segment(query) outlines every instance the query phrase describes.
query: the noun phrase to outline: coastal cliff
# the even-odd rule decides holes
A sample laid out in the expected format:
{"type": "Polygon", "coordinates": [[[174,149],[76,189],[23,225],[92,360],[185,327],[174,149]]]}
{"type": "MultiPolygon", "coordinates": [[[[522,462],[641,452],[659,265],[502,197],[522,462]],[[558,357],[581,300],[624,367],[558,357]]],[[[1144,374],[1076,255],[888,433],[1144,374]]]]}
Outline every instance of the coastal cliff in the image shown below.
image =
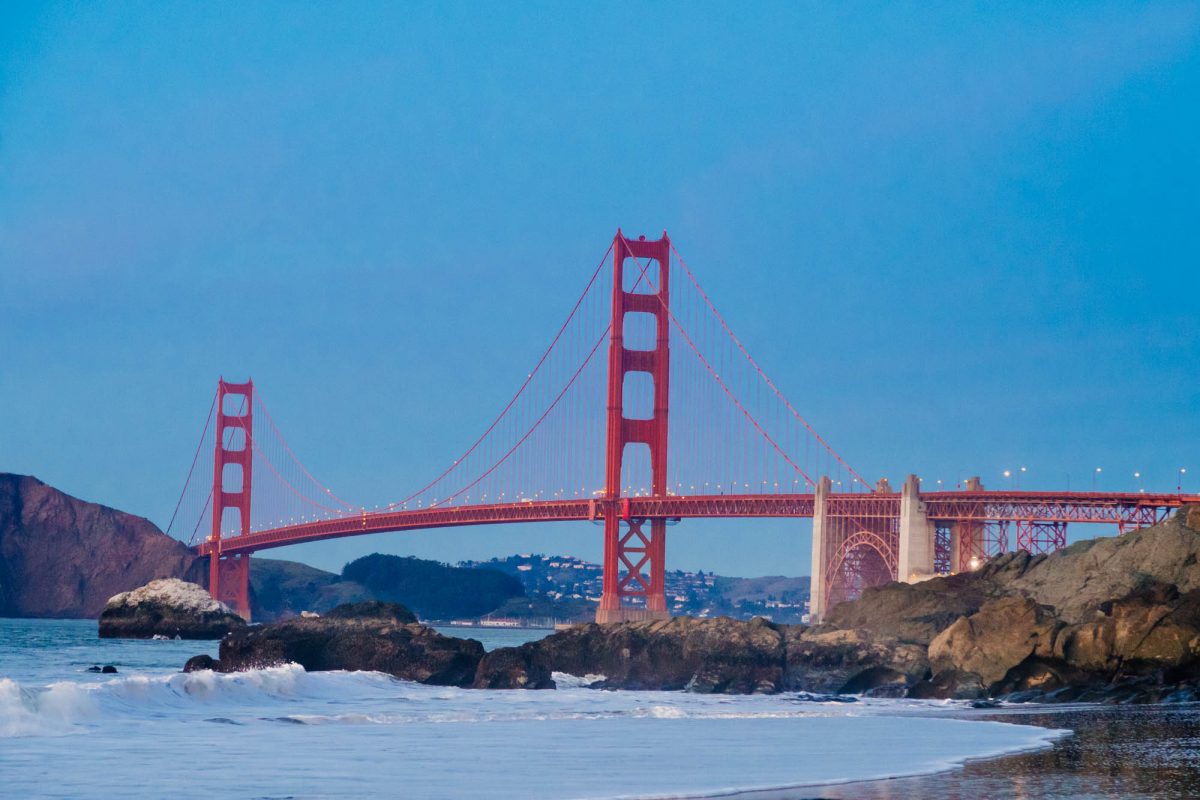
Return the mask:
{"type": "Polygon", "coordinates": [[[184,544],[162,533],[154,524],[144,518],[74,498],[30,476],[2,473],[0,477],[0,616],[77,618],[99,616],[109,598],[158,578],[193,576],[198,572],[195,556],[184,544]]]}

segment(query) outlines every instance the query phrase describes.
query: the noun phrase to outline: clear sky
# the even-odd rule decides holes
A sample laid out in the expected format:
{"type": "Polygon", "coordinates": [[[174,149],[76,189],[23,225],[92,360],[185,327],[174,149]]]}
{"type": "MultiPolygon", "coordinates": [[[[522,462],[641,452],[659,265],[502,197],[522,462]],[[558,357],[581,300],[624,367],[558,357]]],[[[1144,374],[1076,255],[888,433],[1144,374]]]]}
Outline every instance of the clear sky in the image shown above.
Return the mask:
{"type": "MultiPolygon", "coordinates": [[[[354,500],[393,499],[452,460],[508,398],[554,331],[617,227],[653,235],[666,228],[745,343],[816,427],[864,474],[954,480],[971,473],[1003,486],[1002,470],[1027,466],[1024,488],[1083,488],[1130,489],[1139,470],[1148,489],[1174,489],[1178,467],[1190,467],[1186,488],[1200,492],[1200,13],[1197,3],[1113,4],[527,4],[64,3],[0,8],[0,470],[32,474],[75,495],[168,522],[218,376],[253,379],[292,446],[324,482],[354,500]]],[[[600,557],[599,529],[581,525],[391,534],[274,551],[327,568],[376,550],[455,560],[533,550],[600,557]]],[[[672,528],[667,566],[745,574],[808,572],[807,523],[712,522],[672,528]]]]}

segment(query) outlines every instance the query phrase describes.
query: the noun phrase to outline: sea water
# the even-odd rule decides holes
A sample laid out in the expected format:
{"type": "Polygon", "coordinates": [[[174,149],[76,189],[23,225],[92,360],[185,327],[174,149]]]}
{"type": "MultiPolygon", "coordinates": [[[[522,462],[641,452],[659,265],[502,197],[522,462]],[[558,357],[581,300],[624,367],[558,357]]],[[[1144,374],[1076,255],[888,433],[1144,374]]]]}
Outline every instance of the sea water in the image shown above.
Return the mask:
{"type": "MultiPolygon", "coordinates": [[[[804,797],[795,787],[946,770],[971,759],[1046,747],[1064,731],[1014,724],[953,718],[960,704],[894,700],[816,701],[804,695],[720,696],[670,692],[603,691],[586,687],[593,678],[558,675],[558,691],[476,690],[424,686],[369,672],[307,673],[296,664],[230,675],[178,672],[188,656],[217,652],[213,642],[99,640],[95,621],[0,620],[0,797],[96,798],[215,794],[227,797],[578,798],[706,797],[769,789],[778,797],[804,797]],[[117,675],[88,673],[89,666],[116,665],[117,675]]],[[[473,636],[490,648],[544,635],[547,631],[455,630],[450,635],[473,636]]]]}

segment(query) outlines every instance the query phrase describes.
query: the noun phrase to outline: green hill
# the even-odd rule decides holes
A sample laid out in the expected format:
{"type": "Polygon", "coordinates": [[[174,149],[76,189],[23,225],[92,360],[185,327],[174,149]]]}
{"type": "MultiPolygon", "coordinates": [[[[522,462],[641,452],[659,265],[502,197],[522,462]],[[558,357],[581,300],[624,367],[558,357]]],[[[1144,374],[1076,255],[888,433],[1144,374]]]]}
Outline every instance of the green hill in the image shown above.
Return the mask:
{"type": "Polygon", "coordinates": [[[496,609],[511,598],[525,598],[522,582],[497,570],[455,567],[428,560],[372,553],[344,566],[342,579],[360,584],[376,599],[401,603],[416,612],[423,619],[447,619],[482,616],[496,609]]]}

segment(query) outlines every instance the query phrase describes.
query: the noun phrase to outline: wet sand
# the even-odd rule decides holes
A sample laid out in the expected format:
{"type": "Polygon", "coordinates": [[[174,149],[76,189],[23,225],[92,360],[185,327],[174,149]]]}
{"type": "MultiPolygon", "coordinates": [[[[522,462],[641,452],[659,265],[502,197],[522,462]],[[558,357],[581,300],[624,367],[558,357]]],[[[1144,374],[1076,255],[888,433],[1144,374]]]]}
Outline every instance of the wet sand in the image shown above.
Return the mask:
{"type": "Polygon", "coordinates": [[[1075,734],[1058,740],[1051,748],[1035,752],[967,763],[964,767],[940,774],[805,789],[794,797],[836,800],[898,800],[905,797],[926,800],[980,800],[994,798],[1017,798],[1065,800],[1200,798],[1200,704],[1178,705],[1100,706],[1021,706],[962,713],[962,717],[1071,729],[1075,734]]]}

